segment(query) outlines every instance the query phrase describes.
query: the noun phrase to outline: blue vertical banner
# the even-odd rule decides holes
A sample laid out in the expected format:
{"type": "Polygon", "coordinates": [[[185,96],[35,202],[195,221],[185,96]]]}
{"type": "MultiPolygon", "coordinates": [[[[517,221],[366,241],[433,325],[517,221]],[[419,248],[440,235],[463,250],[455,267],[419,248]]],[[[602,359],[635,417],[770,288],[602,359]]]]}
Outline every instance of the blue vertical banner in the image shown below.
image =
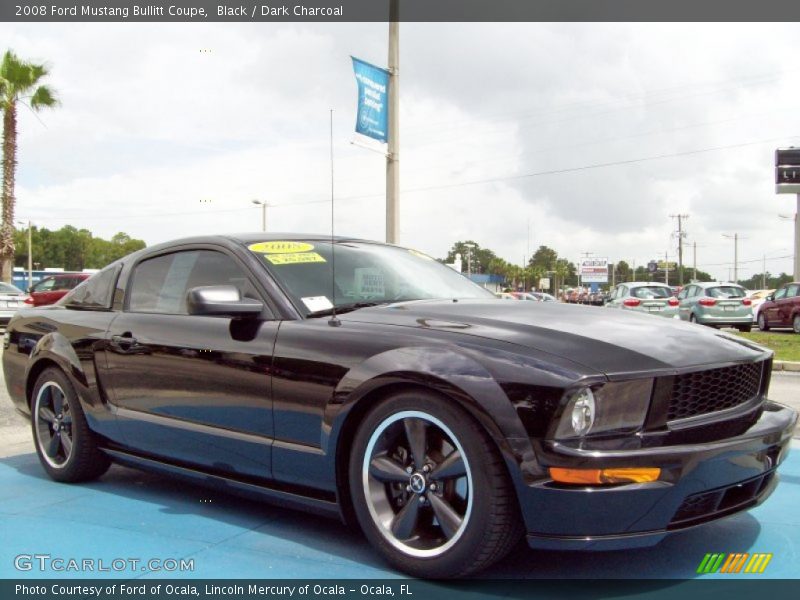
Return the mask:
{"type": "Polygon", "coordinates": [[[354,72],[358,87],[358,103],[356,123],[356,133],[373,139],[383,143],[387,143],[388,137],[388,100],[389,72],[386,70],[353,57],[352,58],[354,72]]]}

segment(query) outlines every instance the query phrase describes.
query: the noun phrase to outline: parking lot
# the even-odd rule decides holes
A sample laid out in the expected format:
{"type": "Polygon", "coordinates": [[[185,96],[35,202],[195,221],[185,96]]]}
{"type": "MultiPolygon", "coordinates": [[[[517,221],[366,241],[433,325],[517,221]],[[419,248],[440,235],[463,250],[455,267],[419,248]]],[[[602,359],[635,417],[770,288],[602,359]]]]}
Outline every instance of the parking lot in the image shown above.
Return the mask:
{"type": "MultiPolygon", "coordinates": [[[[181,572],[123,571],[106,574],[119,577],[272,578],[392,578],[400,576],[382,563],[359,533],[334,520],[262,504],[161,477],[115,466],[96,483],[64,486],[47,479],[34,454],[27,421],[13,411],[0,380],[0,536],[5,542],[0,553],[0,577],[59,577],[63,572],[21,573],[13,566],[16,555],[46,552],[52,556],[102,559],[108,563],[117,557],[150,560],[184,559],[192,562],[192,570],[181,572]]],[[[796,540],[800,538],[800,454],[796,448],[781,468],[782,483],[768,502],[752,511],[699,528],[675,534],[656,547],[630,552],[587,553],[530,551],[523,543],[507,559],[479,576],[491,578],[692,578],[706,552],[773,552],[770,566],[761,577],[781,578],[796,577],[796,540]]],[[[774,373],[771,397],[800,409],[800,373],[774,373]]],[[[98,576],[90,571],[69,576],[98,576]]]]}

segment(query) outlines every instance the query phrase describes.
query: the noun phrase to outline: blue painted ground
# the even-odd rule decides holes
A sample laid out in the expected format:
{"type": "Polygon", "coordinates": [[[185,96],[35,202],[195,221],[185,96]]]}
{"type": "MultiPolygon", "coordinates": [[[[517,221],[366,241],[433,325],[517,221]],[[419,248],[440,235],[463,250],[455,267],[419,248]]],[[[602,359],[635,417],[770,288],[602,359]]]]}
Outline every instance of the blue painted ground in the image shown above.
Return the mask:
{"type": "MultiPolygon", "coordinates": [[[[20,554],[47,553],[54,557],[102,559],[107,565],[114,558],[194,559],[194,571],[185,573],[119,572],[119,577],[266,578],[384,578],[400,576],[388,570],[360,535],[336,521],[241,499],[180,482],[115,466],[103,478],[90,484],[70,485],[54,483],[46,477],[33,453],[0,460],[0,578],[31,577],[81,577],[75,573],[29,571],[22,574],[14,568],[14,558],[20,554]]],[[[532,551],[522,544],[501,564],[481,574],[481,578],[694,578],[696,567],[707,552],[772,552],[774,557],[762,577],[793,578],[800,576],[800,448],[796,446],[781,468],[781,486],[765,504],[750,512],[672,536],[654,548],[627,552],[588,553],[532,551]]],[[[88,572],[84,577],[116,576],[88,572]]]]}

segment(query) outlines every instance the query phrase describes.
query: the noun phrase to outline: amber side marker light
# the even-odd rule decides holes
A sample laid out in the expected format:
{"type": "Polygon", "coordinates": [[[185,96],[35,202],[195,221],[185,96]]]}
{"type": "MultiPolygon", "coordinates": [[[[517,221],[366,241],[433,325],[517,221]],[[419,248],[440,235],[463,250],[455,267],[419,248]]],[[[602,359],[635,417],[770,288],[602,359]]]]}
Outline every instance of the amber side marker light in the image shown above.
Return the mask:
{"type": "Polygon", "coordinates": [[[620,468],[598,469],[575,469],[550,467],[549,472],[552,479],[559,483],[591,485],[626,483],[641,483],[657,481],[661,472],[661,468],[620,468]]]}

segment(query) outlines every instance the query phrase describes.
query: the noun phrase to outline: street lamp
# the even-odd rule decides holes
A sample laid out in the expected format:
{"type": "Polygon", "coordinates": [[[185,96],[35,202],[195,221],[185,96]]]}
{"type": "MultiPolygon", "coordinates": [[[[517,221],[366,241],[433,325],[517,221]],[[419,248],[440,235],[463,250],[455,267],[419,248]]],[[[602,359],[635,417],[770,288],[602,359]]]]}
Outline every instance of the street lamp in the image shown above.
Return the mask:
{"type": "Polygon", "coordinates": [[[795,227],[795,238],[793,262],[793,268],[794,270],[793,277],[795,281],[800,280],[800,194],[798,194],[798,211],[793,215],[780,214],[778,215],[780,219],[794,221],[795,227]]]}
{"type": "MultiPolygon", "coordinates": [[[[733,234],[722,234],[725,238],[734,240],[734,264],[733,279],[733,283],[738,283],[738,242],[740,238],[738,232],[733,234]]],[[[729,275],[729,281],[730,279],[730,273],[729,275]]]]}
{"type": "Polygon", "coordinates": [[[268,205],[267,202],[260,200],[254,199],[250,201],[254,204],[261,206],[262,210],[262,231],[266,233],[266,210],[268,205]]]}
{"type": "Polygon", "coordinates": [[[468,277],[471,277],[472,272],[471,271],[471,267],[472,249],[476,248],[476,244],[466,243],[462,245],[467,249],[467,265],[468,277]]]}
{"type": "MultiPolygon", "coordinates": [[[[33,269],[32,254],[32,227],[30,219],[27,223],[28,235],[28,289],[32,288],[32,283],[33,277],[32,273],[33,269]]],[[[25,226],[26,222],[21,221],[16,222],[20,225],[25,226]]]]}

